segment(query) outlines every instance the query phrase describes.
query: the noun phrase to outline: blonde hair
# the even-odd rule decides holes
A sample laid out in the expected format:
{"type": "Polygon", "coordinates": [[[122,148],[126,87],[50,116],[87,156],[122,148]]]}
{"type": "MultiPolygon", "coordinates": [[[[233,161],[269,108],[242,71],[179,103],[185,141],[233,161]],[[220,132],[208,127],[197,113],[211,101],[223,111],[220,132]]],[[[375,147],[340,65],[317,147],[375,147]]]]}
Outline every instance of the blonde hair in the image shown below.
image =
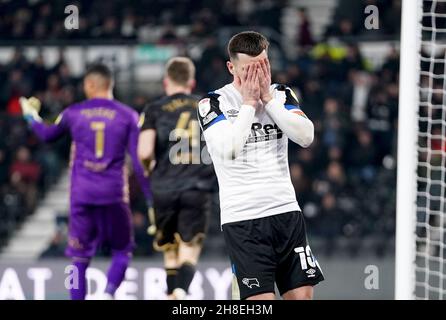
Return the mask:
{"type": "Polygon", "coordinates": [[[166,73],[167,77],[175,83],[182,86],[187,86],[189,81],[195,79],[195,66],[193,62],[190,58],[184,57],[174,57],[169,60],[166,65],[166,73]]]}

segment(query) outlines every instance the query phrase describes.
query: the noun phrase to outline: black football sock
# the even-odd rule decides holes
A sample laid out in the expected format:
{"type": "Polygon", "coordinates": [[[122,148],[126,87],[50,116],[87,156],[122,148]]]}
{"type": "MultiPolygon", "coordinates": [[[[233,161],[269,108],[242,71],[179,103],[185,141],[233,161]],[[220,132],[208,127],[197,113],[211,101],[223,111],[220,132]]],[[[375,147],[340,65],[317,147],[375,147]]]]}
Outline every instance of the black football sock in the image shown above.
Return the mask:
{"type": "Polygon", "coordinates": [[[180,288],[184,290],[187,294],[190,285],[193,279],[196,270],[195,266],[189,263],[184,263],[178,270],[176,281],[176,288],[180,288]]]}
{"type": "Polygon", "coordinates": [[[174,268],[166,268],[166,274],[167,290],[167,294],[170,295],[174,292],[173,291],[176,287],[176,280],[178,272],[178,269],[174,268]]]}

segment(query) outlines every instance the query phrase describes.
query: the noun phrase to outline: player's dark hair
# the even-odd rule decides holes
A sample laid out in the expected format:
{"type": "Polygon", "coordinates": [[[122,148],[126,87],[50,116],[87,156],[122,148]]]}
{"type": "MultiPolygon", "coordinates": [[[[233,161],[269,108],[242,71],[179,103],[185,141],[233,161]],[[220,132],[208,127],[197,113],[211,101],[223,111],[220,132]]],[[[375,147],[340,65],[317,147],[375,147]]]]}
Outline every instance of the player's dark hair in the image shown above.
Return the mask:
{"type": "Polygon", "coordinates": [[[102,63],[96,63],[90,66],[89,66],[85,74],[85,77],[92,75],[98,75],[107,80],[111,83],[113,79],[113,74],[110,68],[104,64],[102,63]]]}
{"type": "Polygon", "coordinates": [[[187,86],[189,81],[195,78],[195,68],[194,64],[190,58],[184,57],[174,57],[167,62],[166,67],[166,74],[168,77],[170,79],[178,85],[187,86]]]}
{"type": "Polygon", "coordinates": [[[267,39],[261,34],[257,32],[253,31],[246,31],[237,34],[232,37],[229,42],[227,49],[230,59],[236,59],[238,53],[242,53],[254,57],[260,54],[264,50],[268,50],[269,43],[267,39]]]}

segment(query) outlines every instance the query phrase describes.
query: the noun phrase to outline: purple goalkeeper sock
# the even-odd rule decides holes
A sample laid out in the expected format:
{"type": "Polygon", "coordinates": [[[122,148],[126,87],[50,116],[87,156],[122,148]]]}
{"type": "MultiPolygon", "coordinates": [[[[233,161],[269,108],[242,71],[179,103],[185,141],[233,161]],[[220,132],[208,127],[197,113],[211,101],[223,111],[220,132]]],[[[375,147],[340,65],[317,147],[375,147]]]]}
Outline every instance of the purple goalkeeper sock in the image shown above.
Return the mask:
{"type": "Polygon", "coordinates": [[[77,267],[78,281],[78,285],[71,288],[70,289],[70,295],[72,300],[85,300],[86,293],[87,289],[86,272],[87,268],[88,268],[89,262],[88,260],[73,260],[72,264],[76,269],[77,267]]]}
{"type": "Polygon", "coordinates": [[[112,262],[107,275],[107,286],[105,292],[113,296],[123,280],[124,279],[126,270],[130,261],[130,255],[127,253],[115,253],[112,257],[112,262]]]}

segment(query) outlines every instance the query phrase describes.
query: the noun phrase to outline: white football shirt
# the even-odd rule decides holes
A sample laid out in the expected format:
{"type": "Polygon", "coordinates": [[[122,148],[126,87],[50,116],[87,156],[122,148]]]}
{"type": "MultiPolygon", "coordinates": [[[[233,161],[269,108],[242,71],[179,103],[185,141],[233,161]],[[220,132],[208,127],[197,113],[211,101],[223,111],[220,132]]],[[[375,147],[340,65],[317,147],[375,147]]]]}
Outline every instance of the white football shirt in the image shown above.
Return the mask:
{"type": "MultiPolygon", "coordinates": [[[[252,119],[252,123],[248,123],[247,137],[237,156],[228,158],[217,157],[214,148],[224,147],[215,145],[217,143],[226,143],[225,137],[231,137],[232,126],[222,126],[223,122],[228,121],[233,124],[241,112],[254,113],[254,109],[250,106],[242,106],[242,97],[233,84],[229,84],[213,92],[209,93],[207,97],[201,100],[198,106],[198,117],[206,140],[209,153],[213,161],[219,185],[219,190],[221,214],[221,224],[260,218],[293,211],[300,211],[290,176],[288,161],[288,138],[268,114],[260,100],[252,119]]],[[[296,96],[287,86],[274,84],[270,87],[274,98],[286,109],[301,112],[296,96]]]]}

